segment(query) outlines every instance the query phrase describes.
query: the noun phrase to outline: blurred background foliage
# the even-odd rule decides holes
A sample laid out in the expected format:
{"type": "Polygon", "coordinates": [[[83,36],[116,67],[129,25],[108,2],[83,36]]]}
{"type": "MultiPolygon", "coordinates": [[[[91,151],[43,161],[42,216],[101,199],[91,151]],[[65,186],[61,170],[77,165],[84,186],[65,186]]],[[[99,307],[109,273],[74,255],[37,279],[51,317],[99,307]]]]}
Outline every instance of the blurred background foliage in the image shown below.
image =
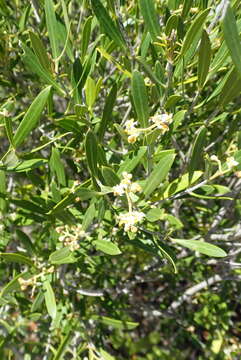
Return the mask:
{"type": "Polygon", "coordinates": [[[241,248],[240,207],[241,171],[240,93],[241,89],[241,1],[181,0],[127,0],[0,0],[1,35],[0,40],[0,128],[1,150],[0,177],[0,210],[1,214],[0,261],[1,286],[0,301],[0,359],[34,360],[83,359],[148,359],[239,359],[241,351],[240,260],[241,248]]]}

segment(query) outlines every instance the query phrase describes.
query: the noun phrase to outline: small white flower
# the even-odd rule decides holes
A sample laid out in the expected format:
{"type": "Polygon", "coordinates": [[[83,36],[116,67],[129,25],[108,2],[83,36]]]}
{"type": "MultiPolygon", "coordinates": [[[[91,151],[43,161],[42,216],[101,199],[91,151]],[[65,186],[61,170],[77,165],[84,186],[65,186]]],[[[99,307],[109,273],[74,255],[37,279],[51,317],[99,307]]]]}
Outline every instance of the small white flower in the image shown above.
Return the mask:
{"type": "Polygon", "coordinates": [[[233,158],[235,157],[228,157],[230,158],[226,158],[228,159],[226,160],[228,168],[230,169],[240,164],[233,158]]]}
{"type": "Polygon", "coordinates": [[[150,119],[156,126],[159,129],[164,133],[168,131],[169,129],[169,125],[172,121],[172,114],[162,113],[164,114],[152,116],[150,119]]]}
{"type": "Polygon", "coordinates": [[[220,161],[216,155],[212,155],[210,158],[211,161],[219,162],[220,161]]]}
{"type": "Polygon", "coordinates": [[[139,132],[128,136],[128,143],[132,144],[135,143],[139,135],[139,132]]]}
{"type": "Polygon", "coordinates": [[[133,121],[135,120],[132,119],[127,121],[126,121],[124,125],[125,128],[127,133],[130,134],[128,133],[133,131],[134,128],[136,131],[135,125],[138,123],[133,121]]]}
{"type": "Polygon", "coordinates": [[[141,186],[137,183],[135,182],[133,183],[132,183],[130,187],[130,191],[134,193],[139,192],[143,191],[142,190],[141,186]]]}
{"type": "Polygon", "coordinates": [[[145,216],[145,214],[141,212],[135,211],[131,211],[133,212],[124,213],[120,214],[118,218],[119,222],[119,226],[125,225],[124,226],[124,231],[129,232],[129,231],[134,233],[137,231],[137,227],[135,225],[143,220],[145,216]]]}
{"type": "Polygon", "coordinates": [[[129,135],[128,138],[128,142],[131,143],[135,143],[140,134],[140,131],[134,126],[138,123],[133,121],[135,120],[132,119],[127,121],[126,122],[124,126],[125,128],[125,132],[129,135]]]}
{"type": "Polygon", "coordinates": [[[115,196],[120,196],[124,195],[125,191],[125,186],[124,188],[123,184],[119,184],[113,187],[113,191],[115,196]]]}

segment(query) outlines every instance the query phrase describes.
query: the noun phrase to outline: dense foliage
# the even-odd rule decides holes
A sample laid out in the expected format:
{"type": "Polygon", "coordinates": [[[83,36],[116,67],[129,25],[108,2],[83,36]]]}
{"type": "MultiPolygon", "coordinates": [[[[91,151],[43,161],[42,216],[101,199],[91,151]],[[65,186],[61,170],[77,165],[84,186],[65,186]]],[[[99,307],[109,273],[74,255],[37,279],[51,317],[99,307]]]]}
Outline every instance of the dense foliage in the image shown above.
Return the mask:
{"type": "Polygon", "coordinates": [[[0,135],[1,139],[0,194],[1,229],[0,256],[1,291],[0,296],[0,359],[48,360],[69,359],[150,359],[239,359],[241,331],[240,280],[241,228],[237,221],[240,217],[241,161],[240,102],[241,80],[241,1],[181,0],[115,0],[0,0],[1,35],[0,40],[0,135]]]}

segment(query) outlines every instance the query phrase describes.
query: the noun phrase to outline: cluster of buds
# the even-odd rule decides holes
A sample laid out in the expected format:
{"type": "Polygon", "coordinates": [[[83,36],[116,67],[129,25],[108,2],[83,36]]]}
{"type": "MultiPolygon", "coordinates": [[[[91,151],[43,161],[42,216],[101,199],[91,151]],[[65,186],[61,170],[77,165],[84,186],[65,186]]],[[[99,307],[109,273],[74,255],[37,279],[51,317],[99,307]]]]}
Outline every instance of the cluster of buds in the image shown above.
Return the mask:
{"type": "MultiPolygon", "coordinates": [[[[229,171],[236,166],[239,165],[239,161],[238,163],[234,158],[235,157],[228,157],[226,160],[226,164],[228,168],[226,171],[229,171]]],[[[216,155],[212,155],[210,158],[210,160],[217,163],[219,168],[219,171],[222,172],[223,172],[221,164],[221,161],[219,159],[216,155]]]]}
{"type": "Polygon", "coordinates": [[[240,164],[233,158],[235,157],[228,157],[226,161],[226,163],[228,167],[228,169],[231,169],[236,166],[240,164]]]}
{"type": "Polygon", "coordinates": [[[142,212],[135,211],[131,211],[129,212],[120,214],[118,218],[119,223],[119,227],[120,226],[124,225],[124,231],[129,232],[136,233],[138,229],[137,230],[136,224],[142,222],[145,216],[146,215],[142,212]]]}
{"type": "Polygon", "coordinates": [[[129,210],[127,213],[123,213],[119,215],[117,219],[120,227],[124,225],[124,230],[127,232],[137,233],[137,229],[136,224],[142,221],[145,217],[144,213],[136,211],[133,211],[132,206],[132,204],[131,195],[141,191],[142,190],[141,186],[137,183],[131,181],[132,177],[132,174],[128,174],[127,172],[123,172],[122,174],[123,178],[119,184],[113,187],[113,191],[115,196],[121,196],[125,194],[128,202],[129,210]]]}
{"type": "Polygon", "coordinates": [[[128,137],[128,142],[131,143],[135,143],[141,132],[140,129],[136,128],[136,126],[137,122],[133,122],[135,121],[132,119],[127,121],[126,122],[124,126],[125,128],[125,132],[127,133],[128,137]]]}
{"type": "Polygon", "coordinates": [[[24,291],[30,286],[34,288],[36,287],[37,283],[37,279],[42,277],[47,274],[55,272],[54,271],[54,266],[52,266],[49,268],[43,267],[41,272],[38,274],[33,276],[26,280],[21,277],[18,280],[21,290],[24,291]]]}
{"type": "Polygon", "coordinates": [[[126,193],[134,193],[141,192],[142,188],[141,187],[138,183],[134,182],[131,182],[132,176],[132,174],[128,174],[127,172],[123,172],[122,174],[123,178],[119,184],[113,187],[113,191],[115,196],[121,196],[125,194],[126,193]]]}
{"type": "Polygon", "coordinates": [[[172,121],[172,114],[168,114],[164,113],[158,115],[158,114],[151,117],[150,120],[152,123],[149,127],[145,128],[138,128],[136,127],[137,123],[133,119],[126,121],[125,126],[124,124],[125,130],[126,134],[127,132],[128,138],[128,142],[131,143],[135,143],[137,139],[141,133],[147,133],[153,130],[157,129],[161,130],[161,134],[163,134],[169,130],[169,125],[172,121]]]}
{"type": "Polygon", "coordinates": [[[78,224],[80,225],[72,226],[66,225],[60,226],[56,228],[57,233],[61,234],[60,238],[59,236],[59,242],[63,242],[64,246],[68,247],[72,251],[78,250],[80,247],[79,243],[79,239],[85,237],[87,233],[83,230],[82,225],[78,224]]]}
{"type": "Polygon", "coordinates": [[[164,114],[166,113],[160,115],[156,115],[150,118],[150,119],[154,124],[157,129],[161,130],[162,135],[163,134],[169,130],[169,125],[172,121],[172,114],[164,114]]]}
{"type": "Polygon", "coordinates": [[[31,277],[31,278],[26,280],[20,277],[18,280],[18,281],[20,285],[21,290],[24,291],[26,290],[28,286],[36,286],[36,281],[35,277],[31,277]]]}

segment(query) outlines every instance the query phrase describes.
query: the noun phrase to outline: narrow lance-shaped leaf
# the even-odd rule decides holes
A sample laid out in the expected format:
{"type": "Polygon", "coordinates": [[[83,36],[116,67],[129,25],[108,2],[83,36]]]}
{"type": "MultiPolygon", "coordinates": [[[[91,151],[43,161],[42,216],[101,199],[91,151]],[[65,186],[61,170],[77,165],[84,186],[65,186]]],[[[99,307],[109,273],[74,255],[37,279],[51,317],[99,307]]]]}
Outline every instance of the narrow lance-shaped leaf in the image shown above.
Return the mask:
{"type": "Polygon", "coordinates": [[[201,33],[200,32],[208,14],[210,11],[209,7],[208,9],[206,9],[198,15],[192,23],[192,24],[189,28],[184,40],[183,45],[181,51],[180,57],[184,56],[185,54],[193,43],[193,42],[197,42],[199,38],[201,33]]]}
{"type": "Polygon", "coordinates": [[[223,85],[222,90],[220,94],[219,101],[219,105],[224,106],[226,105],[236,97],[238,97],[241,91],[241,79],[238,72],[237,72],[235,68],[233,68],[229,73],[226,80],[223,85]]]}
{"type": "Polygon", "coordinates": [[[59,48],[58,33],[58,29],[56,17],[54,9],[54,5],[52,0],[45,0],[45,7],[46,23],[49,37],[53,56],[54,59],[58,57],[59,53],[59,48]]]}
{"type": "Polygon", "coordinates": [[[106,254],[114,256],[117,255],[121,254],[121,252],[117,245],[112,242],[105,240],[97,240],[93,242],[93,243],[97,250],[99,250],[106,254]]]}
{"type": "Polygon", "coordinates": [[[125,42],[122,35],[120,30],[110,16],[105,8],[102,4],[100,0],[91,0],[91,4],[96,17],[106,34],[108,36],[119,46],[123,48],[125,48],[126,47],[125,42]]]}
{"type": "Polygon", "coordinates": [[[7,116],[5,118],[4,116],[5,128],[6,132],[10,145],[14,148],[13,131],[12,125],[12,121],[11,117],[7,116]]]}
{"type": "Polygon", "coordinates": [[[211,56],[211,45],[209,37],[206,31],[204,29],[203,31],[201,41],[199,49],[198,66],[198,85],[200,89],[204,86],[208,73],[210,64],[211,56]]]}
{"type": "Polygon", "coordinates": [[[227,255],[225,251],[217,246],[209,243],[207,242],[196,240],[174,239],[171,239],[171,240],[180,245],[188,248],[194,251],[197,251],[208,256],[215,257],[224,257],[227,255]]]}
{"type": "Polygon", "coordinates": [[[47,84],[49,84],[53,86],[61,95],[65,95],[64,91],[52,77],[52,76],[40,63],[37,57],[36,56],[29,47],[22,43],[22,47],[24,51],[24,55],[22,56],[22,60],[31,71],[39,76],[41,80],[42,80],[47,84]]]}
{"type": "Polygon", "coordinates": [[[50,73],[51,73],[51,66],[50,61],[47,54],[46,49],[42,41],[37,34],[36,34],[31,31],[30,30],[29,35],[31,42],[32,47],[34,51],[34,52],[43,68],[50,73]]]}
{"type": "Polygon", "coordinates": [[[0,253],[0,258],[1,258],[8,262],[13,262],[25,264],[31,266],[35,266],[33,261],[31,259],[26,256],[19,253],[0,253]]]}
{"type": "Polygon", "coordinates": [[[94,218],[95,218],[96,212],[95,204],[93,202],[88,208],[84,215],[82,223],[82,227],[85,232],[92,223],[94,218]]]}
{"type": "Polygon", "coordinates": [[[145,154],[146,154],[147,148],[146,146],[141,146],[138,151],[137,153],[133,153],[132,156],[130,156],[124,160],[124,161],[120,166],[119,171],[118,169],[117,175],[120,175],[125,171],[129,173],[133,171],[133,170],[140,162],[145,154]]]}
{"type": "Polygon", "coordinates": [[[241,77],[241,38],[240,38],[235,19],[233,12],[233,11],[230,6],[228,6],[223,22],[223,26],[224,38],[228,48],[235,67],[241,77]]]}
{"type": "Polygon", "coordinates": [[[148,197],[160,184],[165,178],[167,175],[172,165],[176,155],[170,154],[161,159],[145,182],[145,184],[143,188],[143,191],[146,197],[148,197]]]}
{"type": "Polygon", "coordinates": [[[107,97],[104,108],[102,118],[98,132],[99,140],[102,141],[104,135],[108,124],[108,122],[110,122],[112,115],[112,113],[116,99],[117,95],[117,87],[116,83],[114,83],[107,97]]]}
{"type": "Polygon", "coordinates": [[[38,122],[42,112],[46,104],[51,90],[51,86],[48,86],[48,87],[41,91],[30,106],[16,131],[14,138],[14,143],[16,147],[17,147],[22,144],[22,143],[30,133],[36,126],[38,122]]]}
{"type": "Polygon", "coordinates": [[[97,156],[98,146],[96,137],[94,133],[90,130],[89,130],[86,136],[85,144],[85,148],[87,160],[88,165],[91,172],[93,176],[96,176],[97,174],[97,156]]]}
{"type": "Polygon", "coordinates": [[[189,182],[191,182],[193,177],[194,173],[195,170],[199,169],[200,165],[202,161],[202,153],[204,145],[206,140],[206,136],[207,130],[203,125],[199,130],[192,148],[191,156],[189,166],[189,182]]]}
{"type": "Polygon", "coordinates": [[[54,292],[50,283],[49,280],[46,279],[43,283],[44,294],[47,310],[52,319],[54,319],[56,316],[57,310],[56,306],[56,302],[54,292]]]}
{"type": "Polygon", "coordinates": [[[92,319],[97,320],[104,324],[111,326],[115,328],[122,329],[128,329],[130,330],[135,328],[140,324],[136,322],[124,321],[117,319],[107,317],[103,316],[94,315],[93,314],[92,319]]]}
{"type": "Polygon", "coordinates": [[[157,39],[156,38],[160,33],[160,27],[158,22],[157,13],[155,9],[153,0],[139,0],[139,4],[142,16],[143,16],[145,23],[146,26],[151,35],[152,39],[153,40],[157,39]]]}
{"type": "MultiPolygon", "coordinates": [[[[1,195],[2,195],[6,194],[6,175],[5,171],[1,170],[0,171],[0,191],[1,195]]],[[[0,212],[3,213],[6,211],[7,203],[4,197],[5,197],[4,195],[3,199],[1,196],[0,201],[0,212]]]]}
{"type": "Polygon", "coordinates": [[[91,15],[90,17],[87,18],[84,24],[82,33],[81,50],[81,57],[82,61],[83,61],[86,54],[89,43],[91,31],[92,19],[93,19],[91,15]]]}
{"type": "Polygon", "coordinates": [[[112,187],[120,183],[120,180],[116,173],[112,168],[105,166],[103,166],[101,170],[102,171],[102,175],[105,181],[105,184],[112,187]]]}
{"type": "Polygon", "coordinates": [[[149,113],[148,98],[145,83],[142,74],[136,70],[133,73],[131,86],[133,99],[135,108],[140,125],[144,128],[148,126],[149,113]]]}
{"type": "Polygon", "coordinates": [[[53,264],[59,265],[62,264],[73,263],[77,261],[77,258],[75,258],[69,247],[64,247],[52,253],[49,257],[49,261],[53,264]]]}
{"type": "Polygon", "coordinates": [[[64,186],[66,185],[66,181],[65,176],[64,166],[61,160],[59,151],[55,148],[52,148],[52,152],[50,160],[50,166],[52,171],[56,174],[59,185],[63,185],[64,186]]]}

